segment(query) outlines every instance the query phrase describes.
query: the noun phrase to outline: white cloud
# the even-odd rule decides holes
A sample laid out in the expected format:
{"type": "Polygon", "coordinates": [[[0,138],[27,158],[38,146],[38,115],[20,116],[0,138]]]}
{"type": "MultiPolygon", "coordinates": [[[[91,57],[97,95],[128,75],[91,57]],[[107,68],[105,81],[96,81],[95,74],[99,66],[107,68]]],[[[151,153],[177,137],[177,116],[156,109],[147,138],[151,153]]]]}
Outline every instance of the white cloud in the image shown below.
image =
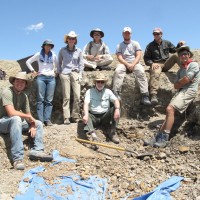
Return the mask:
{"type": "Polygon", "coordinates": [[[44,26],[45,25],[41,22],[39,23],[34,25],[30,25],[26,27],[26,30],[31,31],[36,31],[37,33],[37,31],[42,29],[44,26]]]}

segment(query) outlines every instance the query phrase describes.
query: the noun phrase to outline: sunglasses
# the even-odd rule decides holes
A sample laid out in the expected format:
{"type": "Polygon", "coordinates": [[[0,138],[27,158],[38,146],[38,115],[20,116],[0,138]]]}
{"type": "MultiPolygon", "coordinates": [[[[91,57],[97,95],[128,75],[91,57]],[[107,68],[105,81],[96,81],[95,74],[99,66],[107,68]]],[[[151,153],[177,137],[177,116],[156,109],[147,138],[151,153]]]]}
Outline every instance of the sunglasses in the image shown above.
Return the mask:
{"type": "Polygon", "coordinates": [[[94,34],[94,36],[100,36],[100,34],[94,34]]]}
{"type": "Polygon", "coordinates": [[[96,83],[97,83],[100,84],[98,83],[104,84],[106,82],[104,81],[96,81],[96,83]]]}
{"type": "Polygon", "coordinates": [[[68,40],[75,40],[77,38],[72,38],[68,37],[68,40]]]}
{"type": "Polygon", "coordinates": [[[190,54],[188,52],[184,52],[179,54],[181,55],[179,56],[185,56],[190,54]]]}
{"type": "Polygon", "coordinates": [[[154,36],[160,35],[160,33],[153,33],[154,36]]]}

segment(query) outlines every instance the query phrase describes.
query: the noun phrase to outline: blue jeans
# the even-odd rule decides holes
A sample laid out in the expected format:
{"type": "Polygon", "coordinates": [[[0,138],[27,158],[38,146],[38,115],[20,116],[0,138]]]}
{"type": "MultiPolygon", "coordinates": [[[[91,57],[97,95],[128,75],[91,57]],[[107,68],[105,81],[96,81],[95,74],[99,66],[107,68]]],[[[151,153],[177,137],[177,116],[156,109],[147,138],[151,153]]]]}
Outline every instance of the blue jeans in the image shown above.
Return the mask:
{"type": "Polygon", "coordinates": [[[37,112],[38,118],[41,122],[50,121],[53,107],[52,102],[54,94],[56,84],[55,77],[53,76],[38,75],[36,83],[37,83],[37,112]]]}
{"type": "MultiPolygon", "coordinates": [[[[19,160],[23,160],[24,151],[23,147],[22,136],[22,131],[28,131],[29,129],[29,125],[26,121],[26,120],[21,119],[19,116],[15,116],[11,117],[4,117],[0,119],[0,132],[5,134],[10,133],[11,145],[11,153],[13,161],[19,160]]],[[[43,125],[41,121],[36,120],[36,134],[34,138],[34,145],[32,149],[33,150],[39,151],[43,151],[44,150],[43,139],[43,125]]]]}

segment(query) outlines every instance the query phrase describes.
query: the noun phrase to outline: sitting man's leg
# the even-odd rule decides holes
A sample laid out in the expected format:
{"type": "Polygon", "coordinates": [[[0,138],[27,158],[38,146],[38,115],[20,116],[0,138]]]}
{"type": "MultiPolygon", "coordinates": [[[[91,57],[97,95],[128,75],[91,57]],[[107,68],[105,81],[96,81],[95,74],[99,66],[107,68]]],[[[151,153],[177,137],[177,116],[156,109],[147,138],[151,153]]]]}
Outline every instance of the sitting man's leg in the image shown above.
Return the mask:
{"type": "Polygon", "coordinates": [[[0,119],[0,127],[1,133],[10,133],[11,147],[11,154],[13,162],[14,168],[18,170],[23,170],[25,167],[23,163],[24,154],[22,138],[22,122],[21,118],[17,116],[12,116],[14,117],[4,117],[0,119]]]}
{"type": "Polygon", "coordinates": [[[126,74],[126,69],[125,65],[121,64],[117,64],[114,74],[113,79],[113,89],[112,89],[114,93],[118,99],[119,100],[121,100],[120,95],[121,90],[124,78],[126,74]]]}
{"type": "Polygon", "coordinates": [[[34,146],[33,147],[29,153],[29,156],[30,160],[39,160],[43,162],[49,162],[53,160],[53,159],[52,155],[47,154],[44,152],[43,137],[43,125],[41,121],[37,120],[35,121],[36,125],[36,134],[34,138],[33,137],[34,142],[34,146]]]}
{"type": "Polygon", "coordinates": [[[103,55],[102,61],[101,59],[98,63],[97,61],[97,69],[102,70],[111,70],[111,67],[107,65],[110,65],[113,61],[113,59],[111,55],[103,55]]]}
{"type": "Polygon", "coordinates": [[[114,107],[112,107],[107,111],[109,112],[107,112],[102,116],[101,121],[101,125],[102,123],[104,127],[108,127],[107,132],[108,130],[108,136],[113,142],[117,144],[119,143],[119,139],[117,134],[116,131],[117,123],[114,119],[114,107]]]}
{"type": "Polygon", "coordinates": [[[159,77],[161,73],[163,64],[159,63],[158,62],[159,66],[157,69],[150,69],[150,88],[151,102],[153,105],[157,105],[158,103],[157,94],[159,87],[160,83],[159,85],[159,77]]]}
{"type": "Polygon", "coordinates": [[[141,64],[137,64],[134,69],[134,74],[135,72],[137,82],[139,86],[141,95],[142,95],[141,99],[141,103],[145,105],[151,105],[151,101],[150,103],[149,99],[148,84],[148,80],[147,79],[144,68],[141,64]]]}
{"type": "Polygon", "coordinates": [[[178,66],[181,66],[180,60],[177,53],[175,53],[171,55],[165,62],[162,68],[163,73],[164,72],[167,72],[169,70],[176,64],[178,64],[178,66]]]}

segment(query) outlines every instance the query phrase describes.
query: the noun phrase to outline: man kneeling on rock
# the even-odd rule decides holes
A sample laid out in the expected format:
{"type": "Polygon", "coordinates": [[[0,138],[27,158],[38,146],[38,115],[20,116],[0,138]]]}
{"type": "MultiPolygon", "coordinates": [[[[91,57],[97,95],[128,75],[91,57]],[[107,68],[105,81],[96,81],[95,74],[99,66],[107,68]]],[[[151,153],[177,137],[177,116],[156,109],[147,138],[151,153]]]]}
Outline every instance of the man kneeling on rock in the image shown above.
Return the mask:
{"type": "Polygon", "coordinates": [[[34,139],[34,145],[29,154],[29,158],[32,160],[48,161],[52,161],[52,156],[45,153],[44,154],[43,135],[43,127],[42,122],[34,119],[30,112],[29,102],[27,95],[23,92],[25,88],[30,86],[31,83],[27,76],[26,72],[20,72],[13,76],[9,77],[9,81],[13,86],[4,89],[0,96],[0,132],[5,134],[10,133],[11,145],[11,154],[13,161],[14,168],[18,170],[23,170],[25,167],[23,163],[23,156],[24,154],[22,138],[22,131],[29,131],[30,136],[34,139]]]}
{"type": "Polygon", "coordinates": [[[193,55],[188,46],[182,46],[176,50],[180,59],[181,67],[177,73],[177,76],[174,84],[174,88],[178,90],[167,107],[166,110],[166,116],[165,120],[160,129],[159,133],[157,133],[155,137],[151,138],[150,140],[146,140],[144,141],[144,145],[150,145],[156,147],[165,147],[167,144],[169,139],[169,135],[171,130],[174,123],[174,117],[175,111],[182,113],[186,110],[189,105],[195,98],[197,94],[198,90],[199,83],[200,77],[200,71],[198,63],[193,61],[191,58],[193,55]]]}
{"type": "Polygon", "coordinates": [[[105,74],[99,73],[94,80],[95,87],[88,90],[87,90],[84,103],[84,112],[83,121],[85,124],[84,130],[91,133],[93,140],[97,140],[97,138],[96,134],[94,130],[94,126],[101,125],[102,125],[107,128],[108,132],[108,136],[113,142],[117,144],[119,143],[119,139],[117,135],[116,130],[117,123],[120,117],[120,104],[117,98],[110,89],[105,88],[105,85],[107,80],[104,75],[105,74]],[[111,101],[114,105],[115,106],[111,106],[111,101]]]}

